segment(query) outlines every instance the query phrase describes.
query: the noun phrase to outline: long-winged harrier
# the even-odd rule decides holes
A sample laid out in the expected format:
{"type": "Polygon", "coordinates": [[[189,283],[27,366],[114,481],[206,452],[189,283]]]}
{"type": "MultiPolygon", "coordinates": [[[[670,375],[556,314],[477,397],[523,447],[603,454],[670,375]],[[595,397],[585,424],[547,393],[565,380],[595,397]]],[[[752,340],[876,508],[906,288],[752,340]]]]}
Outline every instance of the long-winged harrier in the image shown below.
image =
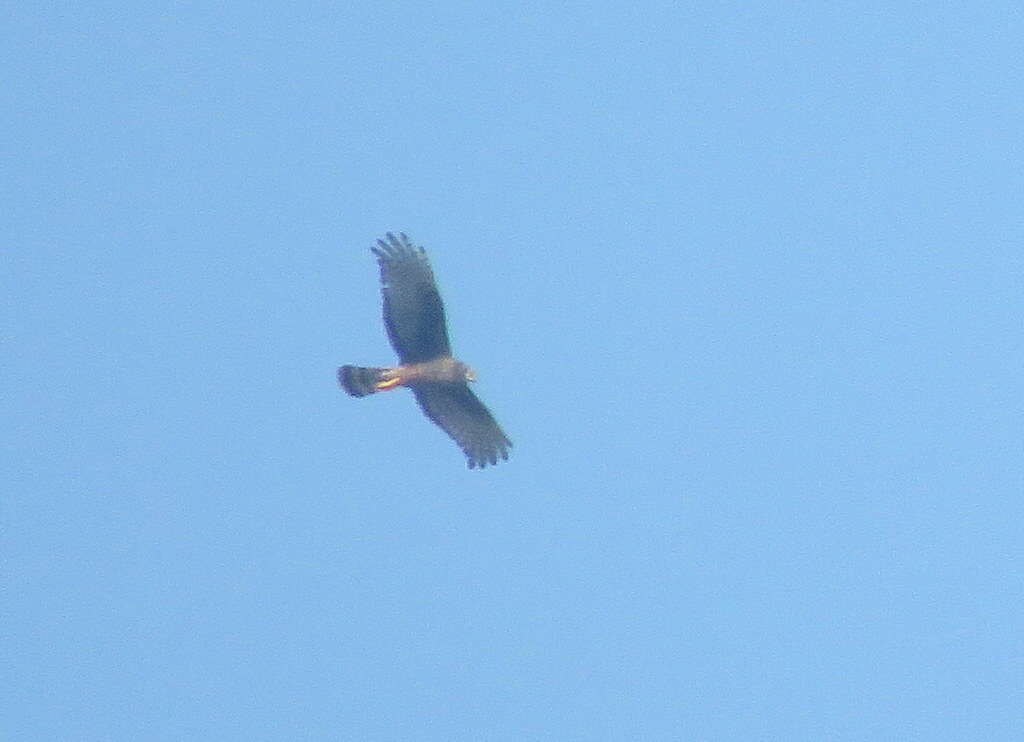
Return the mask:
{"type": "Polygon", "coordinates": [[[383,301],[383,319],[391,344],[398,355],[401,366],[387,368],[370,368],[345,365],[338,369],[339,384],[350,396],[359,397],[403,386],[409,387],[426,416],[453,438],[467,456],[469,469],[497,464],[498,458],[507,460],[511,442],[484,405],[469,388],[467,382],[475,381],[475,374],[469,366],[453,358],[449,343],[444,308],[424,248],[413,246],[405,234],[388,234],[372,248],[380,267],[383,301]]]}

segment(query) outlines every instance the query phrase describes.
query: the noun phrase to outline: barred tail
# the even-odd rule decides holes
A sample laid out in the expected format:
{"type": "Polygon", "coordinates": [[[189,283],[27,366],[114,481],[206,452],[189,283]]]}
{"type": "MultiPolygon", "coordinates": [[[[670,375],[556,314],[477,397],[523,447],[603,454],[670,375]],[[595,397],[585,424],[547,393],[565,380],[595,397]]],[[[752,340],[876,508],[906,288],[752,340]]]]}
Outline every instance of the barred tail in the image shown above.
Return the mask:
{"type": "Polygon", "coordinates": [[[361,397],[383,390],[377,385],[386,379],[386,372],[390,369],[382,368],[369,368],[346,365],[338,368],[338,380],[343,390],[353,397],[361,397]]]}

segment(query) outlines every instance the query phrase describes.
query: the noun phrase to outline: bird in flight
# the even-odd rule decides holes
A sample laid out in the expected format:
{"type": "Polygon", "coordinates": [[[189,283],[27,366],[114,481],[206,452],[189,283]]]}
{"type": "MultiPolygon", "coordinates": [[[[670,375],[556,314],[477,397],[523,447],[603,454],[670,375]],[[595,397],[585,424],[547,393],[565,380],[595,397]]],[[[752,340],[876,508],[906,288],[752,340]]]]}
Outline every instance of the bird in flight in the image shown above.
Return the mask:
{"type": "Polygon", "coordinates": [[[384,324],[391,344],[398,356],[400,365],[393,367],[362,367],[347,365],[338,368],[338,379],[341,386],[350,396],[359,397],[404,386],[410,388],[424,414],[447,433],[465,453],[469,469],[497,464],[499,458],[506,460],[512,444],[486,407],[469,388],[468,383],[477,379],[469,366],[453,357],[450,347],[443,304],[425,250],[411,243],[406,235],[387,233],[385,240],[378,240],[372,251],[378,262],[382,287],[384,324]]]}

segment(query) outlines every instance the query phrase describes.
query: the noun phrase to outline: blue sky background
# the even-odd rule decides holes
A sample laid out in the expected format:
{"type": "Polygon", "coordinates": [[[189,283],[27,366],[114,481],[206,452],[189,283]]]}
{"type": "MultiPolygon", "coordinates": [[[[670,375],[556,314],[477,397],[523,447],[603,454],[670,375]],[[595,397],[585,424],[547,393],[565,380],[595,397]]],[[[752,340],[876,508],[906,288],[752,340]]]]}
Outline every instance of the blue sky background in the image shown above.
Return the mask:
{"type": "Polygon", "coordinates": [[[313,4],[16,4],[2,12],[2,407],[3,737],[13,740],[1019,740],[1024,723],[1022,352],[1024,17],[1017,3],[586,3],[317,3],[313,4]],[[406,391],[355,401],[336,388],[336,365],[390,362],[370,244],[387,230],[404,230],[431,252],[458,351],[482,376],[476,387],[516,443],[510,463],[470,473],[457,447],[422,418],[406,391]]]}

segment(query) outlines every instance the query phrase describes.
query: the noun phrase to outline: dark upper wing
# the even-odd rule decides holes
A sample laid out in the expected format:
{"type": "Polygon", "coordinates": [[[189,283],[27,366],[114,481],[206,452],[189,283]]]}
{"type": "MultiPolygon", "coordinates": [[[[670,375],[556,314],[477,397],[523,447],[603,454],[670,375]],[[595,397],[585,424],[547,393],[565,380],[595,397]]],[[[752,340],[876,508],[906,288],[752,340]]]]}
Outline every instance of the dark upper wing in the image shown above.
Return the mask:
{"type": "Polygon", "coordinates": [[[387,233],[386,240],[379,240],[372,250],[376,256],[380,267],[383,299],[383,317],[390,341],[402,363],[421,362],[450,354],[444,309],[425,251],[412,245],[405,234],[387,233]]]}
{"type": "Polygon", "coordinates": [[[413,385],[412,389],[420,406],[427,416],[453,438],[467,456],[469,468],[484,467],[489,463],[495,465],[499,456],[507,461],[509,448],[512,444],[484,405],[465,384],[435,383],[413,385]]]}

